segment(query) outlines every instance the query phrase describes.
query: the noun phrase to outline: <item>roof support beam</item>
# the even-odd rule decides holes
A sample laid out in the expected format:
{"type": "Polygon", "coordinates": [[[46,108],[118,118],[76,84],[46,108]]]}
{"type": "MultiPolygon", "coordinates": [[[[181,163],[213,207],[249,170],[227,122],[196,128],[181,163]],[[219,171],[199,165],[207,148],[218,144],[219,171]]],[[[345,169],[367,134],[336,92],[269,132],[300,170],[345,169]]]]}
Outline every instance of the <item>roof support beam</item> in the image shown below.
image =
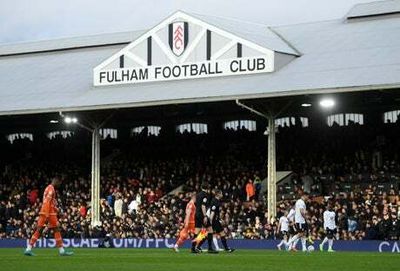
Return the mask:
{"type": "MultiPolygon", "coordinates": [[[[90,122],[89,126],[85,125],[78,121],[75,124],[84,129],[92,133],[92,150],[91,173],[91,227],[101,226],[100,215],[100,170],[101,164],[100,157],[101,141],[100,130],[114,115],[115,111],[107,117],[101,122],[90,122]]],[[[60,111],[60,115],[64,120],[65,115],[60,111]]]]}
{"type": "Polygon", "coordinates": [[[253,108],[242,103],[236,98],[236,104],[243,108],[268,120],[268,151],[267,158],[268,162],[267,177],[267,203],[268,221],[271,223],[275,221],[276,215],[276,185],[277,181],[276,164],[276,139],[275,116],[271,112],[267,113],[261,112],[253,108]]]}

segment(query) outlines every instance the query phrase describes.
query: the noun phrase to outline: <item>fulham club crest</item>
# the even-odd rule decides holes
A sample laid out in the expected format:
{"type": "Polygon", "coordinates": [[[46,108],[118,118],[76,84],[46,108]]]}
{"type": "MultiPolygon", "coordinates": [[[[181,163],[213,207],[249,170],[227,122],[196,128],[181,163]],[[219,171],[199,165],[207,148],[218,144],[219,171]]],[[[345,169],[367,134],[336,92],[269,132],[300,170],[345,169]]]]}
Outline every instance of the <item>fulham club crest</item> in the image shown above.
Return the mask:
{"type": "Polygon", "coordinates": [[[186,22],[176,22],[169,24],[169,45],[173,53],[178,57],[182,55],[186,48],[187,47],[189,35],[188,30],[188,23],[186,22]]]}

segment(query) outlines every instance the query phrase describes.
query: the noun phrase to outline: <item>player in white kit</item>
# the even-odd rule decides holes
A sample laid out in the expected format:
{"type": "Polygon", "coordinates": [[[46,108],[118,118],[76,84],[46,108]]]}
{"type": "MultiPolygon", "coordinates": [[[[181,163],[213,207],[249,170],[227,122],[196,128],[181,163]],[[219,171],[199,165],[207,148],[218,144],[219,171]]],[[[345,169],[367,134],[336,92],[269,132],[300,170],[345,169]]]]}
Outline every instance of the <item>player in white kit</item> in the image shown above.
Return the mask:
{"type": "MultiPolygon", "coordinates": [[[[289,221],[289,236],[288,240],[293,237],[296,233],[295,222],[295,206],[294,203],[289,212],[287,216],[287,217],[289,221]]],[[[297,239],[292,245],[293,248],[296,248],[297,244],[299,239],[297,239]]],[[[288,250],[292,248],[287,247],[288,250]]]]}
{"type": "Polygon", "coordinates": [[[282,237],[282,241],[277,245],[278,250],[281,250],[283,244],[285,247],[285,249],[287,249],[287,245],[289,230],[289,220],[287,217],[288,213],[289,212],[285,211],[283,216],[280,217],[278,226],[277,231],[278,235],[280,233],[282,237]]]}
{"type": "Polygon", "coordinates": [[[325,233],[326,231],[326,236],[321,244],[319,245],[320,251],[323,251],[325,243],[329,242],[328,243],[328,252],[334,252],[333,248],[333,239],[336,232],[336,215],[333,209],[331,204],[328,204],[326,209],[323,214],[323,218],[325,233]]]}
{"type": "Polygon", "coordinates": [[[297,233],[288,241],[288,246],[291,250],[296,251],[296,248],[292,245],[299,239],[301,239],[302,247],[302,251],[307,251],[306,242],[306,236],[305,234],[307,230],[306,217],[306,202],[308,199],[308,194],[304,192],[300,199],[297,200],[295,204],[295,224],[297,233]]]}

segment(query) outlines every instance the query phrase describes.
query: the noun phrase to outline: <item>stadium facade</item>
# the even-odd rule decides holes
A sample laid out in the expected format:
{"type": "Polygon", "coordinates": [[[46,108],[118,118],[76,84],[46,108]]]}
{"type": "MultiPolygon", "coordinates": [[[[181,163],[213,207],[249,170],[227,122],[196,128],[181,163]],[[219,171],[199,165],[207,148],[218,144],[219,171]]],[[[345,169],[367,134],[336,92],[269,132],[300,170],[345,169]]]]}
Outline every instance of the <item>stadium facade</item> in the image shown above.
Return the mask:
{"type": "MultiPolygon", "coordinates": [[[[336,20],[273,27],[255,23],[188,13],[179,11],[173,14],[149,30],[110,34],[0,46],[0,116],[57,112],[90,111],[109,109],[138,108],[165,105],[236,101],[238,105],[267,118],[269,123],[268,174],[269,185],[268,194],[270,215],[274,215],[276,171],[275,166],[275,141],[274,118],[279,112],[280,106],[259,111],[250,105],[255,102],[268,104],[269,99],[276,97],[334,93],[391,90],[400,89],[400,0],[355,5],[344,18],[336,20]]],[[[93,132],[92,202],[98,202],[99,188],[100,144],[99,130],[101,122],[87,129],[93,132]]],[[[98,206],[94,208],[92,224],[99,220],[98,206]]]]}

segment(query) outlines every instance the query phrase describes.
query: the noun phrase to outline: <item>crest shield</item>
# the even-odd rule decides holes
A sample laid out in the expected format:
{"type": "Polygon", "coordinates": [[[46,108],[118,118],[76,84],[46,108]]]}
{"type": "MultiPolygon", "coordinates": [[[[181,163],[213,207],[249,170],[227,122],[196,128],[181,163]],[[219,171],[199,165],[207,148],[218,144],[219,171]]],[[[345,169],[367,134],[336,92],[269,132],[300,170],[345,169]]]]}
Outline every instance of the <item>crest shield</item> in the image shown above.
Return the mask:
{"type": "Polygon", "coordinates": [[[178,57],[182,55],[186,48],[187,47],[189,35],[188,30],[188,23],[186,22],[175,22],[170,24],[169,25],[169,44],[170,48],[174,54],[178,57]]]}

